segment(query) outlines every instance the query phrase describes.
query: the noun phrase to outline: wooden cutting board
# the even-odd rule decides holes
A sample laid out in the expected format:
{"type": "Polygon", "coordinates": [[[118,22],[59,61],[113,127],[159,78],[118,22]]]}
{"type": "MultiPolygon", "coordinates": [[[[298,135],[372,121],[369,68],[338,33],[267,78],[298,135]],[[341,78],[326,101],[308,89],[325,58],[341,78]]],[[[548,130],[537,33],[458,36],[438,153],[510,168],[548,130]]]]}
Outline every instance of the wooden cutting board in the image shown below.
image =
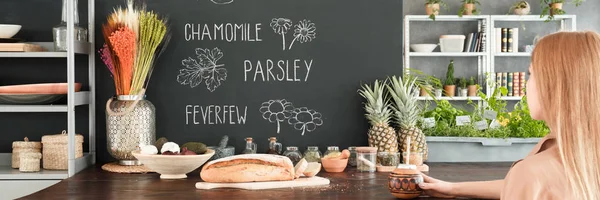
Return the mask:
{"type": "Polygon", "coordinates": [[[40,52],[45,51],[45,49],[38,45],[23,43],[0,43],[0,52],[40,52]]]}
{"type": "Polygon", "coordinates": [[[314,186],[329,185],[330,180],[322,177],[315,176],[310,178],[301,178],[290,181],[282,181],[260,182],[238,183],[220,183],[198,182],[196,184],[196,188],[206,190],[218,188],[233,188],[251,190],[274,189],[279,188],[302,187],[310,186],[314,186]]]}

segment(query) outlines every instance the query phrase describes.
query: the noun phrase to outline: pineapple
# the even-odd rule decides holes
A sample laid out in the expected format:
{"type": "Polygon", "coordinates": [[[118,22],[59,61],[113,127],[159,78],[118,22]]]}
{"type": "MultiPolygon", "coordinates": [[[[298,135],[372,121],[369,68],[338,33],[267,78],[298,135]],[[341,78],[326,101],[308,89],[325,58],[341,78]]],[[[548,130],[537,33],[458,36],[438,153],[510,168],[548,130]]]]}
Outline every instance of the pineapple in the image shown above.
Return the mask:
{"type": "Polygon", "coordinates": [[[366,99],[365,107],[366,113],[365,115],[371,126],[368,132],[368,138],[369,146],[373,147],[377,147],[379,152],[398,152],[397,135],[393,127],[389,126],[389,122],[391,117],[391,111],[389,108],[388,102],[384,95],[385,83],[381,83],[380,81],[376,80],[373,87],[365,84],[360,91],[360,95],[366,99]]]}
{"type": "Polygon", "coordinates": [[[391,107],[394,113],[394,118],[395,122],[398,126],[398,141],[400,145],[400,151],[404,152],[409,144],[406,143],[407,138],[411,137],[411,152],[415,151],[423,153],[423,160],[427,160],[428,153],[428,149],[425,136],[417,125],[417,121],[419,118],[420,109],[418,105],[416,97],[412,95],[412,91],[416,89],[416,78],[408,77],[403,80],[401,77],[392,76],[391,79],[391,85],[387,85],[388,90],[390,93],[394,104],[391,107]]]}

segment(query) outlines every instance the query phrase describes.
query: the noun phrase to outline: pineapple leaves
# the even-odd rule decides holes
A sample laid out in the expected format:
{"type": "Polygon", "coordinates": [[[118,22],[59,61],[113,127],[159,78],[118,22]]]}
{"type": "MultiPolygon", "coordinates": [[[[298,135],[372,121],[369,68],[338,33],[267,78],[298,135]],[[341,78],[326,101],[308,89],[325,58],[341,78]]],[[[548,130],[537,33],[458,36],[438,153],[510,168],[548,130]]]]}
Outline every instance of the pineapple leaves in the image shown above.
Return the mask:
{"type": "Polygon", "coordinates": [[[364,84],[359,92],[360,95],[368,101],[365,103],[365,109],[366,113],[365,116],[372,125],[382,124],[384,125],[388,125],[390,117],[389,102],[386,94],[384,90],[386,82],[381,82],[378,80],[376,80],[373,86],[367,85],[369,84],[364,84]]]}
{"type": "Polygon", "coordinates": [[[394,112],[394,119],[401,129],[408,128],[416,126],[416,124],[420,112],[419,111],[417,103],[417,99],[412,95],[412,91],[417,88],[415,88],[416,78],[408,75],[404,80],[400,77],[393,76],[391,77],[387,78],[391,80],[390,84],[386,85],[392,99],[394,106],[391,107],[394,112]]]}

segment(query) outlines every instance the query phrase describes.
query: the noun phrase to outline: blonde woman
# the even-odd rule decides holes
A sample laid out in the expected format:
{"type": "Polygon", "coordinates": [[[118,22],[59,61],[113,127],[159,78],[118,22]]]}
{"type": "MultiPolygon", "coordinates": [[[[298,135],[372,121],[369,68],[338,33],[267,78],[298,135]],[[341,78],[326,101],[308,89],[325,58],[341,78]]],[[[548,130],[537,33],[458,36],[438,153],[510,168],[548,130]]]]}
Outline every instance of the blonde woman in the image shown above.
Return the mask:
{"type": "Polygon", "coordinates": [[[532,56],[532,63],[529,69],[529,80],[526,88],[531,117],[535,119],[544,120],[552,131],[537,144],[530,154],[523,159],[514,163],[504,180],[476,182],[450,183],[425,176],[425,183],[419,186],[432,196],[446,198],[460,197],[490,199],[523,200],[596,200],[600,199],[600,130],[600,35],[594,32],[559,32],[544,37],[537,43],[532,56]]]}

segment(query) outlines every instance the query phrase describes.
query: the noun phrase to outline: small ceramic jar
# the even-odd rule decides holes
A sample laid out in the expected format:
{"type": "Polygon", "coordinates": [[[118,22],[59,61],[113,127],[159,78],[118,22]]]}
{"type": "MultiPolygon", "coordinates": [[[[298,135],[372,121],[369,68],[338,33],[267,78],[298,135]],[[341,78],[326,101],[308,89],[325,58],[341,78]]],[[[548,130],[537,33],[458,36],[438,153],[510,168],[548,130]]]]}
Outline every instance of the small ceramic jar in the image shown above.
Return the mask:
{"type": "Polygon", "coordinates": [[[404,199],[412,199],[416,198],[422,194],[422,189],[417,185],[423,182],[423,178],[417,169],[415,165],[400,164],[388,177],[388,188],[391,194],[397,198],[404,199]]]}

